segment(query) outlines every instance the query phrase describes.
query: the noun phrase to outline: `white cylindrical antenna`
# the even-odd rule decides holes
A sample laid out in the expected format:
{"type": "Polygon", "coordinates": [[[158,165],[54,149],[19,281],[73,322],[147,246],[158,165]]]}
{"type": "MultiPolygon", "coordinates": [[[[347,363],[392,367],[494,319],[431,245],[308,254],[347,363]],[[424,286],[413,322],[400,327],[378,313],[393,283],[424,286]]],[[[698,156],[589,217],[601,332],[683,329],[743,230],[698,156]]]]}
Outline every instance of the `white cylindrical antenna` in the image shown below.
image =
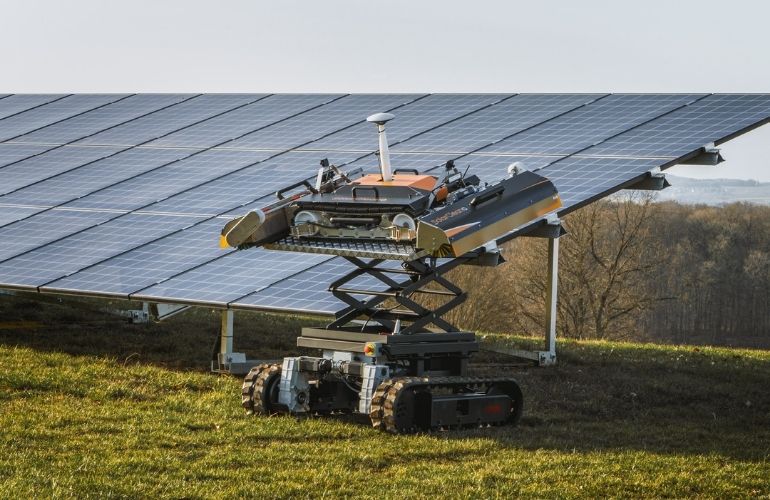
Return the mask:
{"type": "Polygon", "coordinates": [[[385,124],[395,116],[388,113],[377,113],[367,117],[367,121],[375,123],[378,127],[379,145],[379,152],[380,164],[383,181],[392,181],[393,177],[389,156],[389,151],[387,138],[385,130],[385,124]]]}

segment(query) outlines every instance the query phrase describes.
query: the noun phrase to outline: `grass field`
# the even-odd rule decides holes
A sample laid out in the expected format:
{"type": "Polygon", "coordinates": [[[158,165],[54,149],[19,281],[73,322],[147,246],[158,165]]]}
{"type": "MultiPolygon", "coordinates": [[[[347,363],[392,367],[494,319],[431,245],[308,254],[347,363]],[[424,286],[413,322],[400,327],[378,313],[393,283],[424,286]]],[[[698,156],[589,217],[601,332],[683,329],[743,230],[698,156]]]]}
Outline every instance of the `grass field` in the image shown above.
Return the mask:
{"type": "MultiPolygon", "coordinates": [[[[558,368],[513,367],[502,358],[482,354],[477,370],[513,372],[522,384],[526,397],[525,416],[518,427],[412,436],[389,436],[347,419],[247,418],[240,409],[240,380],[205,373],[219,318],[205,311],[191,312],[160,325],[131,325],[97,309],[105,303],[31,298],[24,296],[0,297],[0,498],[113,496],[118,497],[415,497],[505,497],[517,495],[540,497],[731,497],[770,496],[770,352],[595,342],[561,342],[558,368]]],[[[238,313],[237,346],[265,359],[291,353],[295,330],[310,319],[238,313]]]]}

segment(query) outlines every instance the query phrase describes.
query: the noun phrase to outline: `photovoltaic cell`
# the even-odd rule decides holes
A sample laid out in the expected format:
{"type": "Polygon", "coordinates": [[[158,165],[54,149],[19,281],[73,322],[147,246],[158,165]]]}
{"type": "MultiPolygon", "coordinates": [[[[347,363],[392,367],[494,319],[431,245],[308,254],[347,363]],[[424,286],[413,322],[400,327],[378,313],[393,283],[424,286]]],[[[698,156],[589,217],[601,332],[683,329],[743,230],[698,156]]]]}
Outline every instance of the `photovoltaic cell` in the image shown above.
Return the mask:
{"type": "Polygon", "coordinates": [[[24,159],[31,156],[39,154],[51,148],[50,146],[40,145],[12,144],[0,144],[0,168],[24,159]]]}
{"type": "Polygon", "coordinates": [[[28,133],[37,129],[90,110],[125,97],[125,95],[109,94],[81,94],[69,96],[6,118],[0,121],[0,141],[5,141],[28,133]]]}
{"type": "MultiPolygon", "coordinates": [[[[410,138],[392,147],[393,168],[413,168],[439,176],[447,159],[455,159],[457,167],[492,183],[506,176],[509,163],[518,161],[551,179],[562,194],[561,215],[630,183],[674,158],[690,154],[708,142],[725,139],[770,119],[767,95],[714,95],[696,101],[697,95],[596,95],[442,96],[338,96],[304,95],[238,96],[231,104],[242,106],[227,112],[216,96],[197,97],[162,111],[152,103],[169,96],[132,96],[95,110],[105,96],[72,96],[2,119],[3,102],[18,96],[0,99],[0,133],[13,120],[15,130],[41,129],[22,139],[60,144],[113,127],[100,138],[129,145],[165,133],[149,147],[139,147],[116,153],[116,148],[67,146],[45,152],[38,144],[0,144],[0,188],[17,185],[20,190],[0,197],[0,226],[0,285],[73,293],[96,294],[233,307],[330,313],[344,307],[326,291],[329,283],[351,269],[347,261],[329,256],[252,249],[245,251],[222,250],[217,247],[220,228],[231,217],[273,201],[275,190],[315,174],[321,157],[349,169],[360,166],[367,172],[378,172],[378,157],[365,152],[376,149],[376,129],[363,120],[370,114],[398,107],[388,130],[391,144],[410,138]],[[246,136],[212,151],[200,151],[239,136],[246,136]],[[281,153],[283,147],[303,147],[313,151],[281,153]],[[79,196],[78,200],[49,211],[45,208],[79,196]],[[51,112],[43,116],[36,113],[47,108],[51,112]],[[249,98],[262,100],[245,105],[249,98]]],[[[378,281],[360,277],[354,286],[380,286],[378,281]]]]}
{"type": "MultiPolygon", "coordinates": [[[[133,148],[103,159],[98,159],[78,168],[21,188],[14,192],[0,197],[0,203],[39,203],[43,202],[47,205],[58,205],[87,195],[105,187],[137,176],[147,171],[169,163],[190,154],[188,150],[170,149],[159,150],[155,149],[133,148]]],[[[118,208],[117,204],[107,205],[91,206],[87,208],[118,208]]],[[[125,204],[128,200],[121,198],[116,199],[125,204]]],[[[158,186],[145,186],[146,191],[158,186]]],[[[103,150],[99,148],[82,148],[89,150],[103,150]]]]}
{"type": "Polygon", "coordinates": [[[14,142],[61,144],[69,143],[123,123],[130,122],[139,117],[183,101],[192,96],[183,94],[137,94],[102,107],[45,127],[15,139],[14,142]]]}
{"type": "MultiPolygon", "coordinates": [[[[27,219],[0,228],[0,241],[4,242],[0,248],[0,261],[4,260],[65,237],[82,229],[105,221],[116,216],[111,213],[62,210],[50,210],[46,212],[37,214],[27,219]]],[[[4,275],[0,273],[0,283],[9,283],[4,280],[4,275]]],[[[66,259],[67,255],[60,255],[59,259],[66,259]]]]}
{"type": "Polygon", "coordinates": [[[75,290],[89,290],[125,296],[163,281],[174,275],[233,251],[219,248],[219,232],[226,221],[219,219],[211,219],[133,250],[127,253],[114,257],[83,271],[50,284],[46,289],[75,290]]]}
{"type": "Polygon", "coordinates": [[[416,95],[355,94],[344,97],[319,108],[308,111],[292,118],[270,126],[227,144],[227,147],[263,149],[263,148],[284,150],[301,146],[307,142],[319,139],[323,136],[360,122],[365,122],[365,118],[376,110],[385,111],[413,101],[420,96],[416,95]]]}
{"type": "Polygon", "coordinates": [[[442,152],[467,153],[501,140],[515,133],[588,103],[598,99],[602,95],[570,94],[520,94],[502,101],[490,107],[469,115],[460,120],[446,124],[396,145],[392,148],[394,152],[442,152]]]}
{"type": "MultiPolygon", "coordinates": [[[[417,134],[489,105],[511,95],[508,94],[435,94],[406,105],[398,109],[397,116],[388,126],[388,138],[390,144],[395,144],[417,134]]],[[[302,149],[356,150],[369,151],[374,151],[378,149],[378,141],[375,125],[367,122],[363,122],[304,146],[302,149]]]]}
{"type": "MultiPolygon", "coordinates": [[[[159,200],[163,200],[184,190],[261,160],[270,154],[265,152],[239,151],[206,151],[174,162],[174,156],[178,154],[186,154],[185,150],[163,150],[138,148],[136,155],[146,155],[148,159],[155,155],[160,158],[159,151],[164,151],[168,161],[158,161],[155,166],[167,165],[129,179],[110,187],[81,198],[66,205],[73,208],[134,210],[159,200]]],[[[220,192],[217,197],[226,201],[230,196],[220,192]]],[[[204,213],[193,205],[189,213],[204,213]]]]}
{"type": "MultiPolygon", "coordinates": [[[[0,194],[4,194],[32,184],[78,167],[85,164],[115,153],[117,149],[113,147],[61,147],[29,158],[0,169],[0,194]]],[[[46,200],[40,200],[43,204],[46,200]]]]}
{"type": "MultiPolygon", "coordinates": [[[[463,171],[467,169],[469,175],[474,174],[478,176],[483,182],[492,183],[496,182],[508,177],[508,168],[512,163],[519,162],[528,170],[535,170],[540,169],[561,158],[558,156],[528,156],[524,155],[520,156],[509,155],[505,156],[491,156],[474,154],[461,157],[456,162],[456,166],[463,171]]],[[[542,175],[546,175],[541,172],[537,172],[542,175]]]]}
{"type": "Polygon", "coordinates": [[[680,94],[658,95],[632,94],[615,94],[599,100],[586,107],[579,108],[560,117],[529,129],[508,139],[501,141],[483,149],[483,153],[554,154],[566,155],[592,145],[599,141],[633,127],[705,96],[705,94],[680,94]]]}
{"type": "Polygon", "coordinates": [[[0,100],[0,120],[7,117],[47,103],[65,96],[64,94],[15,94],[0,100]]]}
{"type": "Polygon", "coordinates": [[[14,206],[0,204],[0,227],[31,215],[41,210],[36,207],[14,206]]]}
{"type": "Polygon", "coordinates": [[[719,94],[709,96],[691,105],[588,149],[584,154],[603,155],[617,155],[641,157],[650,156],[664,156],[677,158],[710,143],[732,135],[747,127],[757,125],[767,121],[770,116],[770,95],[766,94],[732,95],[728,94],[719,94]]]}
{"type": "Polygon", "coordinates": [[[152,210],[185,213],[218,214],[231,210],[264,196],[269,195],[286,186],[316,174],[319,167],[319,160],[327,156],[336,163],[338,158],[344,158],[348,155],[344,153],[296,153],[292,152],[280,155],[248,168],[235,172],[191,190],[174,196],[153,206],[152,210]]]}
{"type": "MultiPolygon", "coordinates": [[[[457,157],[457,155],[447,154],[443,155],[437,154],[390,154],[392,169],[417,169],[421,174],[429,171],[433,172],[443,165],[449,160],[457,157]]],[[[343,170],[349,171],[360,167],[364,173],[376,173],[380,171],[378,155],[370,154],[365,157],[344,165],[343,170]]]]}
{"type": "Polygon", "coordinates": [[[193,223],[193,218],[174,217],[157,215],[153,216],[132,214],[36,249],[0,264],[0,282],[17,284],[23,281],[34,286],[40,286],[48,282],[65,276],[93,262],[98,261],[148,240],[156,238],[173,230],[182,222],[193,223]]]}
{"type": "Polygon", "coordinates": [[[214,94],[210,95],[201,95],[99,133],[78,141],[79,144],[114,144],[132,146],[144,143],[179,130],[253,101],[265,95],[223,94],[214,94]]]}
{"type": "Polygon", "coordinates": [[[246,106],[229,112],[224,115],[210,119],[204,122],[154,141],[148,144],[153,146],[174,147],[187,147],[208,148],[251,132],[296,114],[338,98],[341,94],[275,94],[246,106]]]}
{"type": "MultiPolygon", "coordinates": [[[[354,269],[350,263],[338,256],[320,264],[310,267],[303,271],[280,280],[269,286],[247,296],[234,301],[231,305],[235,307],[255,308],[271,310],[290,310],[314,313],[333,313],[348,306],[344,303],[335,298],[328,290],[329,284],[354,269]]],[[[373,285],[375,280],[369,278],[365,284],[356,281],[350,282],[350,287],[355,288],[373,285]]]]}
{"type": "Polygon", "coordinates": [[[575,209],[581,202],[611,190],[634,178],[662,164],[660,159],[606,158],[591,158],[569,157],[548,166],[538,172],[552,181],[559,191],[564,207],[558,212],[565,214],[575,209]]]}
{"type": "Polygon", "coordinates": [[[247,252],[234,252],[206,265],[189,271],[133,295],[135,300],[150,300],[155,297],[169,297],[178,302],[191,301],[223,305],[242,297],[302,270],[331,258],[330,256],[253,249],[247,252]]]}

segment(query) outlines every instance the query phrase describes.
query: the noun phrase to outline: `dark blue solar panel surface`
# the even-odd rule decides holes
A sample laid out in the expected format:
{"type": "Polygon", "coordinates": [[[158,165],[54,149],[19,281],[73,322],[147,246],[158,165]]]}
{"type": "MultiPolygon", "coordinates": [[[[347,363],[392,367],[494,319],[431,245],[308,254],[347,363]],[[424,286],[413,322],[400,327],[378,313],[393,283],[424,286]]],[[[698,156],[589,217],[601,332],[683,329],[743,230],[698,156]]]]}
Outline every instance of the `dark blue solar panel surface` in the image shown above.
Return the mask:
{"type": "MultiPolygon", "coordinates": [[[[267,152],[239,151],[227,151],[211,150],[189,156],[189,151],[176,149],[162,150],[142,149],[143,154],[150,154],[154,151],[163,151],[167,158],[158,162],[160,167],[134,177],[74,201],[67,205],[74,208],[134,210],[146,205],[178,195],[183,190],[206,184],[214,179],[258,162],[269,156],[267,152]],[[180,154],[184,156],[181,160],[175,162],[175,157],[180,154]]],[[[227,196],[220,196],[222,200],[227,200],[227,196]]],[[[201,212],[193,207],[193,213],[201,212]]]]}
{"type": "Polygon", "coordinates": [[[61,147],[17,162],[0,169],[0,194],[4,194],[75,169],[91,162],[110,155],[118,151],[117,147],[61,147]]]}
{"type": "Polygon", "coordinates": [[[104,106],[44,127],[15,139],[13,142],[63,144],[70,143],[107,130],[111,130],[124,124],[128,124],[140,118],[170,107],[192,96],[186,95],[160,94],[141,94],[130,96],[104,106]]]}
{"type": "Polygon", "coordinates": [[[65,97],[65,94],[22,94],[20,95],[11,95],[0,100],[0,120],[7,117],[53,101],[65,97]]]}
{"type": "Polygon", "coordinates": [[[229,112],[225,115],[213,118],[194,126],[149,143],[153,146],[178,147],[211,147],[240,137],[271,125],[275,123],[342,97],[343,95],[317,94],[287,95],[270,95],[244,107],[229,112]]]}
{"type": "Polygon", "coordinates": [[[173,296],[181,302],[198,301],[219,305],[223,305],[259,290],[321,262],[328,260],[333,257],[325,255],[270,251],[256,248],[253,252],[234,252],[212,262],[208,265],[190,270],[178,276],[134,294],[133,297],[140,300],[150,300],[154,297],[166,297],[173,296]],[[226,280],[221,279],[222,273],[227,276],[226,280]]]}
{"type": "Polygon", "coordinates": [[[309,142],[320,139],[326,135],[350,126],[364,122],[371,109],[382,110],[391,110],[419,98],[419,95],[397,95],[373,94],[371,95],[348,95],[319,108],[308,111],[300,115],[265,128],[230,143],[226,146],[237,148],[266,148],[284,150],[302,146],[309,142]]]}
{"type": "Polygon", "coordinates": [[[71,95],[8,117],[0,120],[0,141],[11,140],[36,130],[92,110],[128,96],[124,95],[111,95],[105,94],[85,95],[71,95]]]}
{"type": "Polygon", "coordinates": [[[39,212],[40,208],[39,207],[31,206],[5,205],[0,203],[0,227],[1,227],[39,212]]]}
{"type": "Polygon", "coordinates": [[[0,144],[0,168],[38,154],[48,151],[52,147],[45,145],[13,144],[0,144]]]}
{"type": "MultiPolygon", "coordinates": [[[[397,112],[398,116],[399,126],[388,131],[389,144],[395,144],[427,130],[488,106],[510,96],[501,94],[466,95],[444,94],[437,94],[418,100],[399,108],[397,112]]],[[[367,122],[363,122],[319,140],[306,145],[301,149],[321,149],[355,151],[375,151],[378,147],[377,135],[373,132],[376,126],[367,122]]]]}
{"type": "Polygon", "coordinates": [[[237,251],[218,248],[219,229],[229,218],[272,201],[277,188],[315,175],[319,160],[326,157],[334,164],[375,173],[378,168],[376,128],[364,120],[369,114],[389,110],[397,116],[388,126],[394,168],[414,168],[440,175],[447,160],[491,183],[505,177],[509,165],[515,161],[550,178],[561,192],[565,213],[617,190],[657,168],[663,168],[692,155],[709,142],[719,143],[770,119],[770,95],[619,95],[589,94],[348,95],[310,94],[192,95],[0,95],[0,286],[63,292],[241,308],[332,312],[344,306],[327,292],[328,283],[351,268],[339,257],[261,250],[237,251]]]}
{"type": "Polygon", "coordinates": [[[178,232],[148,244],[139,246],[133,251],[111,258],[78,273],[50,284],[49,288],[58,288],[64,290],[89,290],[102,293],[120,295],[127,297],[130,293],[149,287],[193,267],[230,253],[233,249],[225,250],[220,248],[218,235],[224,220],[215,217],[183,231],[178,232]]]}
{"type": "MultiPolygon", "coordinates": [[[[0,262],[72,234],[85,228],[101,223],[114,217],[113,213],[106,212],[78,211],[66,210],[50,210],[43,213],[39,213],[22,222],[18,221],[0,228],[0,241],[4,242],[0,248],[0,262]]],[[[7,283],[6,274],[0,274],[3,283],[7,283]]],[[[63,255],[59,257],[65,260],[66,256],[63,255]]]]}
{"type": "Polygon", "coordinates": [[[770,116],[770,95],[764,94],[758,95],[711,95],[695,103],[607,141],[586,151],[586,154],[606,155],[680,157],[710,142],[717,142],[748,127],[767,121],[770,116]]]}
{"type": "Polygon", "coordinates": [[[594,101],[603,96],[582,94],[566,95],[526,95],[522,94],[511,97],[500,102],[493,106],[468,115],[461,120],[451,122],[394,146],[393,152],[443,152],[468,153],[506,138],[511,135],[594,101]]]}
{"type": "MultiPolygon", "coordinates": [[[[317,172],[320,159],[328,156],[342,160],[346,158],[351,159],[354,155],[342,153],[321,153],[294,152],[282,154],[245,169],[239,170],[156,204],[153,209],[159,211],[216,214],[228,211],[249,203],[254,200],[273,193],[285,186],[292,184],[313,175],[317,172]]],[[[252,152],[231,151],[236,154],[256,154],[252,152]]],[[[226,151],[216,151],[216,153],[223,153],[226,151]]]]}
{"type": "Polygon", "coordinates": [[[0,274],[11,283],[30,285],[36,287],[65,276],[105,257],[119,253],[129,247],[137,245],[160,236],[176,229],[180,223],[191,224],[195,219],[191,217],[171,217],[156,215],[131,214],[110,222],[40,247],[11,259],[0,263],[0,274]]]}
{"type": "Polygon", "coordinates": [[[632,95],[614,94],[596,101],[590,106],[581,108],[480,150],[485,153],[548,154],[557,154],[566,155],[587,147],[623,131],[693,102],[704,95],[675,94],[669,95],[632,95]]]}
{"type": "MultiPolygon", "coordinates": [[[[108,186],[130,179],[137,178],[139,183],[143,182],[140,174],[157,168],[189,155],[189,150],[134,148],[102,159],[96,159],[75,169],[65,171],[59,175],[54,175],[0,197],[0,203],[39,203],[43,201],[48,205],[57,205],[80,198],[84,200],[92,200],[87,195],[103,190],[108,186]]],[[[117,194],[113,191],[106,193],[110,201],[99,208],[118,209],[121,198],[126,197],[125,193],[117,194]]],[[[82,150],[98,152],[104,151],[104,148],[84,148],[68,147],[57,151],[82,150]]],[[[54,155],[53,151],[46,155],[54,155]]],[[[152,188],[158,188],[153,184],[152,188]]],[[[113,151],[111,147],[108,151],[113,151]]]]}
{"type": "Polygon", "coordinates": [[[219,115],[255,101],[264,96],[236,95],[217,94],[219,95],[203,95],[197,96],[173,106],[167,107],[80,140],[77,144],[88,144],[93,145],[108,144],[112,145],[116,144],[130,146],[141,144],[156,139],[219,115]]]}

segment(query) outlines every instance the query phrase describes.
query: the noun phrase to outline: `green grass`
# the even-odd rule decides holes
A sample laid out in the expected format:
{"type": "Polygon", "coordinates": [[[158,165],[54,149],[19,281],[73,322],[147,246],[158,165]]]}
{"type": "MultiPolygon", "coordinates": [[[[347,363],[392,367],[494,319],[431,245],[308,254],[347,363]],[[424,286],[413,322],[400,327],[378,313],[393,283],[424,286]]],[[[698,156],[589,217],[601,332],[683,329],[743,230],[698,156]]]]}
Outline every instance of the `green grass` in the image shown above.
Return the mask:
{"type": "MultiPolygon", "coordinates": [[[[416,436],[390,436],[346,419],[247,418],[240,409],[240,380],[204,373],[218,317],[202,311],[161,325],[132,326],[94,310],[96,302],[55,302],[31,308],[25,296],[0,299],[0,386],[0,498],[65,496],[168,497],[450,497],[507,497],[517,495],[541,497],[727,497],[770,496],[770,352],[599,342],[561,342],[559,366],[551,368],[518,368],[495,364],[506,359],[482,355],[477,371],[515,372],[526,394],[525,417],[517,428],[499,428],[416,436]],[[21,318],[38,324],[13,324],[21,318]]],[[[242,314],[238,339],[258,356],[276,357],[293,352],[293,330],[310,319],[242,314]]]]}

